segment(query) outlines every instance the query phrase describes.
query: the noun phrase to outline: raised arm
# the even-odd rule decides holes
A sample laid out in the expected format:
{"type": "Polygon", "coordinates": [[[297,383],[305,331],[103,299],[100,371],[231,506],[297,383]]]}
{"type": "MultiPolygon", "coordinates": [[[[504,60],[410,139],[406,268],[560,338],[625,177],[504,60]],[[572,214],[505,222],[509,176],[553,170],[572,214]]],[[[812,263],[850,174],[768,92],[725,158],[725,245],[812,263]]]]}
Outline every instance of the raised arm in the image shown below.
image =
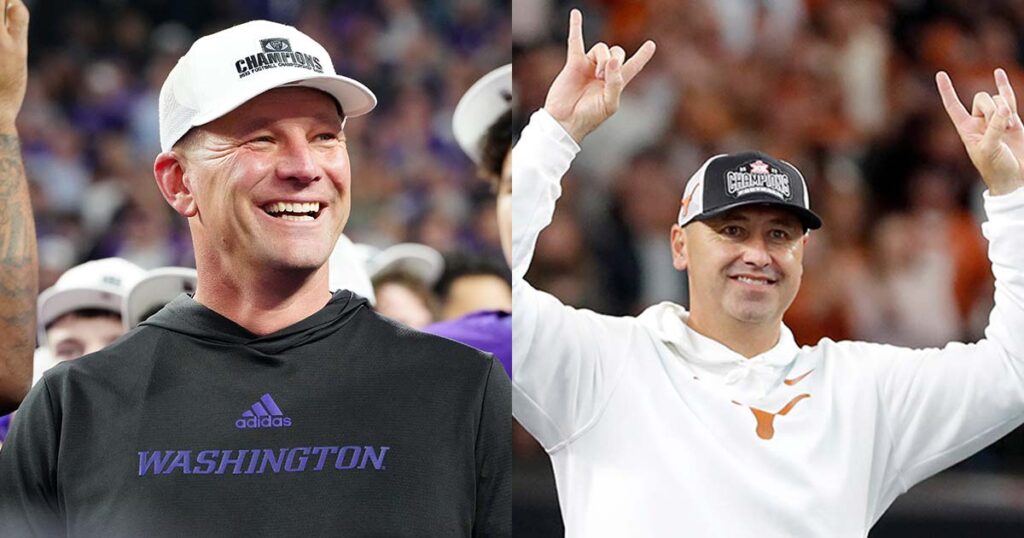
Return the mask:
{"type": "Polygon", "coordinates": [[[551,221],[557,199],[561,192],[560,181],[579,149],[578,142],[616,111],[622,90],[653,56],[654,45],[649,41],[627,62],[623,48],[599,43],[584,53],[581,12],[573,9],[570,20],[566,63],[549,90],[544,109],[535,113],[512,152],[512,171],[514,186],[512,196],[513,232],[512,236],[513,310],[513,414],[550,451],[567,439],[592,417],[615,382],[629,354],[616,352],[617,346],[628,345],[628,327],[614,332],[610,327],[628,324],[622,320],[564,306],[557,298],[534,289],[525,279],[539,234],[551,221]],[[610,334],[621,335],[613,344],[606,341],[610,334]]]}
{"type": "Polygon", "coordinates": [[[570,14],[566,63],[552,84],[547,95],[544,108],[570,135],[578,143],[618,110],[620,98],[623,90],[644,67],[653,56],[656,47],[653,41],[648,41],[626,62],[624,49],[618,45],[610,47],[601,41],[585,52],[581,11],[574,9],[570,14]]]}
{"type": "Polygon", "coordinates": [[[27,72],[27,38],[29,14],[22,0],[3,0],[4,23],[0,30],[0,342],[4,343],[0,352],[0,415],[15,410],[30,386],[35,338],[35,309],[38,284],[37,256],[34,223],[15,121],[25,95],[27,72]]]}
{"type": "Polygon", "coordinates": [[[936,80],[943,105],[962,140],[968,154],[988,188],[983,200],[988,219],[981,228],[989,243],[989,255],[995,280],[994,305],[983,340],[973,344],[951,343],[940,349],[911,350],[866,344],[853,355],[866,358],[860,364],[877,366],[880,404],[893,442],[890,468],[900,487],[896,494],[980,450],[1024,422],[1024,249],[1020,248],[1024,230],[1024,190],[1021,190],[1024,152],[1024,135],[1013,92],[1004,70],[995,70],[996,95],[985,92],[975,94],[971,112],[962,105],[947,74],[938,72],[936,80]]]}
{"type": "Polygon", "coordinates": [[[960,100],[947,73],[939,72],[936,76],[937,86],[945,109],[957,131],[972,161],[992,195],[1003,195],[1011,192],[1024,184],[1024,126],[1018,113],[1014,91],[1004,69],[995,69],[994,75],[998,94],[993,96],[986,92],[979,92],[974,96],[972,111],[968,112],[960,100]]]}

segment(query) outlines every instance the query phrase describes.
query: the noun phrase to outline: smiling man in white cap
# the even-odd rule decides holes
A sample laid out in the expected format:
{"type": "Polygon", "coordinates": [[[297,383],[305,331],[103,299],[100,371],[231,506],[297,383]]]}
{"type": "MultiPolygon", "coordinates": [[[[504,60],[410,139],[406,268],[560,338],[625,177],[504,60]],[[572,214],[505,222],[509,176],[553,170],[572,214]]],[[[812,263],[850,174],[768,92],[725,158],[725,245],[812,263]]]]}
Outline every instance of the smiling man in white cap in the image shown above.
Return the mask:
{"type": "Polygon", "coordinates": [[[509,464],[510,402],[508,379],[494,358],[453,342],[402,327],[373,313],[366,301],[345,290],[330,294],[327,260],[349,216],[352,184],[343,126],[346,118],[371,111],[375,96],[361,83],[336,74],[325,48],[294,28],[258,20],[200,38],[170,73],[159,98],[162,148],[154,167],[157,184],[169,204],[189,221],[196,255],[198,281],[194,296],[181,295],[110,348],[50,370],[30,393],[0,455],[0,535],[165,536],[240,536],[500,536],[510,534],[509,464]]]}

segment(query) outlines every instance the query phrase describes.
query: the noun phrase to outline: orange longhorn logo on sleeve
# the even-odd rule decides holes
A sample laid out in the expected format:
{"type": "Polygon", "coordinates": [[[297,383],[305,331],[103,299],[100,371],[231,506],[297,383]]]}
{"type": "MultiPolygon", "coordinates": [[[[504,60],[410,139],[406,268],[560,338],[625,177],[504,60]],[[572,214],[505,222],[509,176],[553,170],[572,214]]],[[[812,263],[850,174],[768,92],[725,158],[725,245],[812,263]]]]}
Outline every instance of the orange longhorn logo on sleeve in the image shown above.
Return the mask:
{"type": "MultiPolygon", "coordinates": [[[[771,440],[774,436],[774,420],[776,416],[785,416],[793,409],[798,402],[812,395],[804,393],[795,397],[791,400],[783,407],[779,411],[771,412],[752,407],[749,407],[756,420],[756,433],[758,437],[764,440],[771,440]]],[[[791,379],[784,379],[785,385],[790,386],[797,384],[813,371],[813,369],[801,375],[791,379]]],[[[733,401],[735,405],[743,405],[738,402],[733,401]]]]}

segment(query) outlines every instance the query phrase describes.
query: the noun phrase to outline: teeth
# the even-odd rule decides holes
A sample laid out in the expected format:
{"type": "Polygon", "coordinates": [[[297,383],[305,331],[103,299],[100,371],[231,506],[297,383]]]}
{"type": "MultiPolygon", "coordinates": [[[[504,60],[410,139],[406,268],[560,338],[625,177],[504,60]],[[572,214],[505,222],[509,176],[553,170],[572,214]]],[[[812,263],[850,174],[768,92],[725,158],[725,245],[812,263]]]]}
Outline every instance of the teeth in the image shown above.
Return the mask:
{"type": "Polygon", "coordinates": [[[312,216],[306,215],[294,215],[286,214],[281,216],[277,217],[284,220],[295,221],[311,221],[315,219],[312,216]]]}
{"type": "Polygon", "coordinates": [[[757,285],[765,285],[769,283],[769,281],[764,279],[756,279],[743,276],[738,276],[740,277],[736,277],[739,281],[750,284],[757,285]]]}
{"type": "Polygon", "coordinates": [[[297,214],[312,213],[318,212],[320,208],[319,202],[304,203],[274,202],[264,206],[264,210],[268,213],[272,214],[285,213],[293,213],[297,214]]]}

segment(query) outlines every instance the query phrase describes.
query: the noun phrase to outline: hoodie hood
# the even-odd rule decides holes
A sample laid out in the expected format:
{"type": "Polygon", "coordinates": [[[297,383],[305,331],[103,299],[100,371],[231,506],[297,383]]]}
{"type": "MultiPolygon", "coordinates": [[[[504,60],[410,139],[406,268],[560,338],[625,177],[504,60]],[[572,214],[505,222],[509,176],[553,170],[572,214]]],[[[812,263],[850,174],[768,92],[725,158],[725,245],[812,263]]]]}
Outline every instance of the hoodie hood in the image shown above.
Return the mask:
{"type": "Polygon", "coordinates": [[[709,381],[734,401],[745,404],[752,404],[758,402],[780,385],[792,369],[799,351],[791,332],[783,323],[779,340],[776,345],[764,353],[748,359],[717,341],[698,333],[687,325],[688,311],[680,305],[664,301],[647,309],[637,318],[652,334],[656,339],[664,343],[687,369],[698,379],[709,381]]]}
{"type": "Polygon", "coordinates": [[[140,325],[160,328],[192,337],[210,343],[230,345],[244,345],[266,354],[276,354],[329,336],[341,325],[349,322],[357,311],[370,306],[365,298],[343,289],[334,293],[329,301],[321,310],[298,322],[268,335],[258,336],[218,313],[198,303],[189,294],[182,294],[140,325]]]}

